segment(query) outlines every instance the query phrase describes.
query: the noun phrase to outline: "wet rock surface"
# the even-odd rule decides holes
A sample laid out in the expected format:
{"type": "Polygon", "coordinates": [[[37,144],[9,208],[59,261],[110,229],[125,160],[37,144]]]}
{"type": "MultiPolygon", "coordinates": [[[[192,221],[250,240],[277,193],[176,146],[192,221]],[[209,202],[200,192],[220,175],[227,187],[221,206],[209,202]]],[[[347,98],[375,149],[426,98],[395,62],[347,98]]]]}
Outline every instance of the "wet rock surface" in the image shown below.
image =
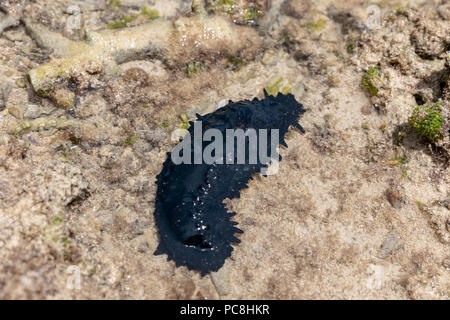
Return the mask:
{"type": "Polygon", "coordinates": [[[261,12],[252,16],[240,10],[227,12],[220,6],[191,12],[191,1],[74,1],[68,2],[39,0],[35,1],[3,1],[0,6],[0,276],[0,298],[197,299],[318,299],[322,298],[389,299],[448,299],[450,214],[447,203],[450,181],[448,163],[449,67],[447,54],[449,42],[448,2],[407,1],[308,1],[304,0],[234,1],[236,8],[257,6],[261,12]],[[155,180],[168,151],[176,144],[171,138],[173,130],[186,127],[196,114],[210,113],[225,101],[263,97],[263,87],[273,93],[291,93],[308,109],[301,120],[307,134],[290,131],[286,138],[289,148],[279,150],[284,159],[277,174],[264,179],[257,175],[238,199],[227,200],[227,208],[238,213],[234,218],[245,231],[232,255],[219,271],[202,278],[198,273],[177,267],[164,256],[153,256],[158,240],[153,216],[156,187],[155,180]],[[130,34],[154,24],[167,25],[172,34],[154,47],[166,50],[133,51],[125,42],[118,55],[110,54],[88,61],[67,59],[67,48],[84,49],[86,35],[130,34]],[[57,61],[69,72],[51,82],[35,82],[28,75],[57,61]],[[439,112],[421,114],[420,122],[409,123],[416,107],[440,104],[439,112]],[[368,15],[368,7],[374,4],[379,8],[379,24],[368,15]],[[437,129],[441,132],[433,142],[422,134],[437,129]],[[178,39],[188,36],[182,51],[178,39]],[[202,18],[213,23],[205,31],[202,18]],[[73,277],[79,275],[79,290],[73,277]]]}

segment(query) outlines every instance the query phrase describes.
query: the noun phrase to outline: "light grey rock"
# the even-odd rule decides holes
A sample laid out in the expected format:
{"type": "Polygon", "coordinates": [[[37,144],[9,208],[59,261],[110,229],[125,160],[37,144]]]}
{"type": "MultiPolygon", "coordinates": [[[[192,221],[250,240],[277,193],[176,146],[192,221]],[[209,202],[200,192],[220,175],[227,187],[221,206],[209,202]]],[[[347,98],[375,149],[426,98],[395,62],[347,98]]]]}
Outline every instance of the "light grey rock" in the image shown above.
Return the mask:
{"type": "Polygon", "coordinates": [[[26,108],[25,113],[24,111],[23,117],[26,119],[34,119],[38,118],[42,116],[47,116],[54,112],[56,108],[48,106],[47,107],[43,107],[33,104],[29,104],[26,108]]]}

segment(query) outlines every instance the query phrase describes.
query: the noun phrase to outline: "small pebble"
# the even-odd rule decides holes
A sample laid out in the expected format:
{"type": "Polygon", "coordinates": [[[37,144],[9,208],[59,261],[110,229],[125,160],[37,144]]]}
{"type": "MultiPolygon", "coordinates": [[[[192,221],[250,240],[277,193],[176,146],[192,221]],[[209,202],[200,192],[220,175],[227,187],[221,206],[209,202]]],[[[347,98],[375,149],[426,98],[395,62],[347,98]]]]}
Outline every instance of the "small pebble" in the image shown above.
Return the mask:
{"type": "Polygon", "coordinates": [[[388,191],[387,189],[386,195],[387,199],[392,206],[397,209],[401,207],[402,203],[402,198],[400,194],[397,190],[393,189],[389,189],[388,191]]]}

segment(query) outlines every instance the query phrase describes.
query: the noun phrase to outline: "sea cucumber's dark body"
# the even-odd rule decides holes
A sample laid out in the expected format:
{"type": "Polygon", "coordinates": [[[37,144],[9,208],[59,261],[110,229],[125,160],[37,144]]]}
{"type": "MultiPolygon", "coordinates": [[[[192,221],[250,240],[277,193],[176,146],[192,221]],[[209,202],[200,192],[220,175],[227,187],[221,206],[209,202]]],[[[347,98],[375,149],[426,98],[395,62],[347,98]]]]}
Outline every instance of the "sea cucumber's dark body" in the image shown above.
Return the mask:
{"type": "MultiPolygon", "coordinates": [[[[171,161],[170,152],[161,172],[157,177],[157,191],[155,205],[155,221],[159,232],[160,242],[155,254],[167,254],[169,260],[174,260],[177,266],[186,266],[190,269],[200,271],[202,275],[221,268],[226,258],[230,256],[233,249],[230,244],[241,242],[235,237],[235,233],[243,233],[230,218],[236,213],[228,213],[223,203],[223,199],[239,197],[241,189],[246,187],[253,174],[257,173],[267,166],[263,164],[249,164],[247,151],[245,164],[184,164],[176,165],[171,161]]],[[[279,94],[276,98],[265,93],[266,97],[262,100],[257,99],[232,102],[214,112],[197,118],[203,123],[203,132],[210,128],[219,129],[225,138],[225,129],[279,129],[280,144],[285,145],[284,136],[291,125],[303,130],[297,121],[300,115],[305,111],[291,94],[285,95],[279,94]]],[[[193,125],[188,130],[193,138],[193,125]]],[[[268,138],[268,154],[270,154],[270,138],[268,138]]],[[[210,143],[204,141],[203,148],[210,143]]]]}

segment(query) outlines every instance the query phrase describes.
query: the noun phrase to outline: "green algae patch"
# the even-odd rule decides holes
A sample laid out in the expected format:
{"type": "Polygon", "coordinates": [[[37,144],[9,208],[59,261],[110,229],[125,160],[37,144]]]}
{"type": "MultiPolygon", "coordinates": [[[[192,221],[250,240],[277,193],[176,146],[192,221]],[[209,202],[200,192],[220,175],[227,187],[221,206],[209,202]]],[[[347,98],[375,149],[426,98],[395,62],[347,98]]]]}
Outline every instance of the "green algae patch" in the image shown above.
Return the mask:
{"type": "Polygon", "coordinates": [[[131,146],[135,144],[139,139],[139,135],[137,134],[133,134],[135,135],[132,135],[128,137],[124,140],[123,145],[127,146],[131,146]]]}
{"type": "Polygon", "coordinates": [[[229,14],[233,13],[235,6],[235,5],[234,1],[230,0],[212,0],[210,4],[211,7],[215,9],[218,9],[228,14],[229,14]]]}
{"type": "Polygon", "coordinates": [[[408,121],[409,125],[414,129],[422,136],[433,142],[437,141],[443,137],[442,129],[444,121],[443,115],[441,114],[442,108],[442,103],[436,103],[434,104],[427,104],[419,106],[415,108],[412,115],[408,121]]]}
{"type": "Polygon", "coordinates": [[[189,122],[189,118],[186,112],[183,112],[180,116],[180,118],[182,122],[179,128],[182,129],[188,130],[190,126],[189,122]]]}
{"type": "Polygon", "coordinates": [[[147,6],[144,6],[141,11],[141,14],[146,16],[150,19],[153,20],[159,18],[159,12],[157,10],[148,8],[147,6]]]}
{"type": "Polygon", "coordinates": [[[249,22],[253,22],[259,18],[262,14],[262,12],[258,7],[254,6],[251,6],[247,8],[246,7],[244,12],[245,19],[249,22]]]}
{"type": "Polygon", "coordinates": [[[127,27],[127,24],[130,23],[133,19],[133,17],[129,16],[125,16],[124,18],[108,23],[107,28],[110,29],[116,29],[123,28],[127,27]]]}
{"type": "Polygon", "coordinates": [[[59,215],[55,215],[52,220],[53,225],[54,224],[58,224],[63,222],[64,221],[64,217],[59,215]]]}
{"type": "Polygon", "coordinates": [[[192,77],[204,70],[204,66],[202,62],[190,62],[186,67],[185,72],[188,77],[192,77]]]}
{"type": "MultiPolygon", "coordinates": [[[[121,19],[108,23],[107,28],[110,29],[119,29],[124,28],[128,26],[128,23],[132,22],[137,16],[138,15],[130,16],[132,15],[128,15],[126,16],[125,16],[121,19]]],[[[151,20],[154,20],[160,17],[158,11],[154,9],[151,9],[146,6],[144,6],[141,10],[141,14],[147,17],[151,20]]]]}
{"type": "Polygon", "coordinates": [[[354,43],[349,43],[346,48],[347,53],[350,54],[354,54],[355,52],[356,44],[354,43]]]}
{"type": "Polygon", "coordinates": [[[365,89],[371,96],[375,96],[379,93],[379,88],[382,82],[382,78],[380,76],[380,68],[378,67],[373,67],[367,71],[363,77],[361,85],[363,89],[365,89]]]}
{"type": "Polygon", "coordinates": [[[119,7],[121,4],[119,0],[110,0],[109,3],[110,6],[113,7],[119,7]]]}
{"type": "Polygon", "coordinates": [[[159,123],[159,127],[163,129],[165,129],[169,128],[170,124],[168,120],[163,120],[159,123]]]}
{"type": "Polygon", "coordinates": [[[227,64],[231,66],[232,70],[237,70],[241,69],[244,65],[244,60],[234,55],[228,55],[226,61],[227,59],[227,64]]]}
{"type": "Polygon", "coordinates": [[[207,0],[206,5],[207,11],[212,12],[221,12],[226,14],[230,16],[234,23],[241,24],[246,24],[251,25],[255,24],[257,20],[264,14],[263,10],[252,2],[248,3],[242,1],[222,0],[207,0]]]}
{"type": "Polygon", "coordinates": [[[267,86],[266,90],[269,95],[276,96],[278,93],[287,94],[292,92],[292,87],[290,83],[289,82],[285,82],[282,77],[279,77],[279,78],[267,86]]]}
{"type": "Polygon", "coordinates": [[[310,31],[316,32],[324,29],[327,23],[327,20],[324,18],[322,17],[315,21],[316,22],[307,23],[305,27],[310,31]]]}

